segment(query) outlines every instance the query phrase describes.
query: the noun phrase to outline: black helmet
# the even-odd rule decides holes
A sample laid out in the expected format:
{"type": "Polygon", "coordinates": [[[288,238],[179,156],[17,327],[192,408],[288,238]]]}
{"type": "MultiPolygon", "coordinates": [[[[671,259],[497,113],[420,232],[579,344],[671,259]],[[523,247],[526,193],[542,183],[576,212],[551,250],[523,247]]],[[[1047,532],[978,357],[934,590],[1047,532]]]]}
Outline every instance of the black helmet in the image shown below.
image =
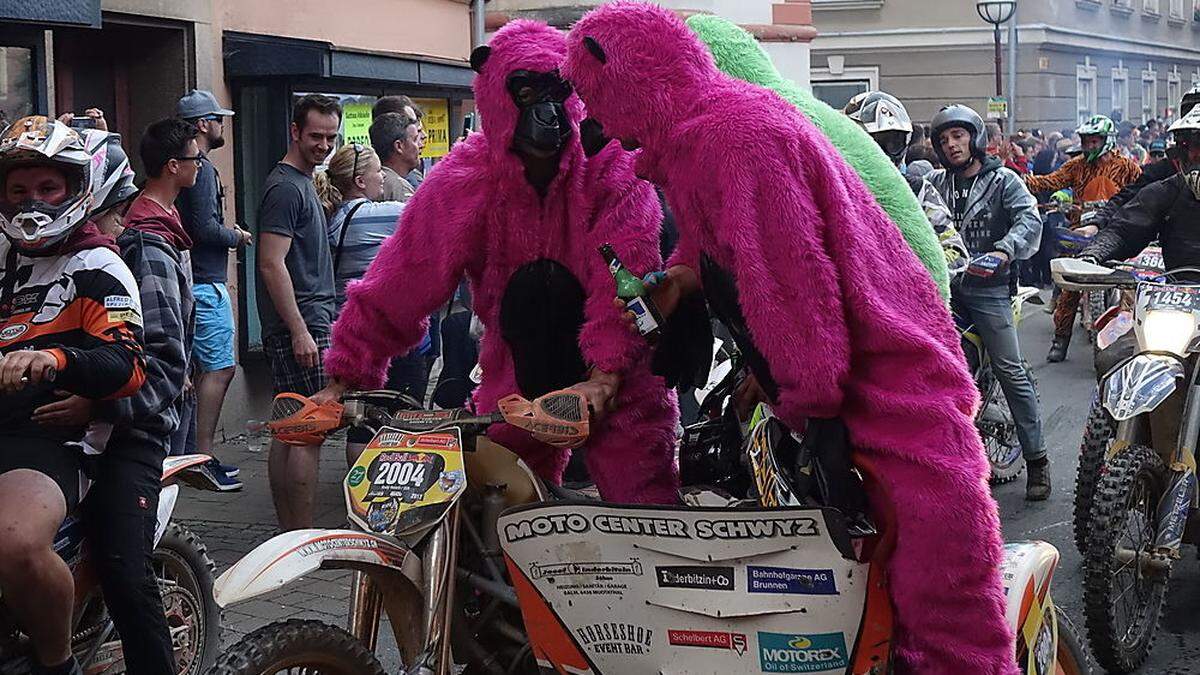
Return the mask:
{"type": "Polygon", "coordinates": [[[962,104],[953,104],[942,108],[934,117],[931,124],[931,139],[934,150],[943,165],[950,166],[941,148],[940,136],[943,131],[952,128],[962,128],[967,130],[971,136],[972,155],[981,159],[986,156],[987,141],[983,119],[972,109],[962,104]]]}

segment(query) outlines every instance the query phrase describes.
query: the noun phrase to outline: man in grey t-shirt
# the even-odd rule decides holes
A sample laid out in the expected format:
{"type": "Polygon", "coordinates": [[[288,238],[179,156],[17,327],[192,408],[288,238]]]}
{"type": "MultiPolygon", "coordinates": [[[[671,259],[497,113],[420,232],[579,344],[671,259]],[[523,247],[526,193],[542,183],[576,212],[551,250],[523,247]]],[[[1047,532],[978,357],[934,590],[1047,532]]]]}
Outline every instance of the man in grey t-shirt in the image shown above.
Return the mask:
{"type": "MultiPolygon", "coordinates": [[[[312,182],[313,171],[329,154],[336,140],[342,111],[336,100],[322,95],[306,95],[294,105],[289,151],[268,176],[258,217],[259,240],[257,265],[264,288],[257,295],[264,345],[276,393],[293,392],[310,397],[326,385],[321,360],[329,344],[329,333],[335,310],[335,296],[331,254],[327,238],[324,212],[312,182]]],[[[312,527],[320,446],[291,447],[273,439],[268,460],[268,474],[280,526],[284,531],[312,527]]]]}

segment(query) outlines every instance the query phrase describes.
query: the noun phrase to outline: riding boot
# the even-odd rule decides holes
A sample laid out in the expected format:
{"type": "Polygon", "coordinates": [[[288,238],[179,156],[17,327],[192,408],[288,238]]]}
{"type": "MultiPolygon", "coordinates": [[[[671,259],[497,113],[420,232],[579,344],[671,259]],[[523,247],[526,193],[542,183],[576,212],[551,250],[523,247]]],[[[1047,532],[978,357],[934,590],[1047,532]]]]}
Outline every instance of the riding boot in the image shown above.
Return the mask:
{"type": "Polygon", "coordinates": [[[1043,457],[1038,460],[1027,461],[1027,468],[1028,474],[1025,501],[1045,501],[1050,495],[1052,487],[1048,469],[1049,463],[1047,458],[1043,457]]]}
{"type": "Polygon", "coordinates": [[[1047,356],[1047,361],[1053,363],[1063,362],[1066,359],[1068,347],[1070,340],[1070,335],[1065,336],[1056,336],[1053,341],[1047,356]]]}

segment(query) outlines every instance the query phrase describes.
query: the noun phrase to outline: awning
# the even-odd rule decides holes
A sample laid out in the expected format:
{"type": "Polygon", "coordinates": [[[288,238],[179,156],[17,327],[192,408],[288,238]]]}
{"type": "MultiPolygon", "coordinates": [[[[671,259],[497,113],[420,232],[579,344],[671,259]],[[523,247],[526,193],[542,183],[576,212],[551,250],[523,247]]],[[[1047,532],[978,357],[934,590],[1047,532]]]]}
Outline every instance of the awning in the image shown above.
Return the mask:
{"type": "Polygon", "coordinates": [[[474,74],[468,64],[411,55],[386,54],[340,50],[329,43],[251,34],[225,32],[223,48],[226,73],[229,78],[276,76],[339,78],[457,88],[470,88],[474,74]]]}
{"type": "Polygon", "coordinates": [[[0,21],[12,21],[25,23],[46,24],[101,28],[101,0],[7,0],[0,3],[0,21]]]}

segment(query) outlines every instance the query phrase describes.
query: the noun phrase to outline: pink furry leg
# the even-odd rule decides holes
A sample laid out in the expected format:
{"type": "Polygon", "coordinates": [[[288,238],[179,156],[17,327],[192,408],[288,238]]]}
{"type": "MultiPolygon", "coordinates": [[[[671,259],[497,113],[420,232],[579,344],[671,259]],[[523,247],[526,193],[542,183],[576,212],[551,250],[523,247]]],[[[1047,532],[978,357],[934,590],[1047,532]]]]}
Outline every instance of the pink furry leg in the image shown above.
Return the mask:
{"type": "Polygon", "coordinates": [[[530,468],[540,478],[556,485],[560,485],[570,457],[569,451],[557,448],[533,439],[526,431],[504,424],[499,424],[491,427],[488,431],[489,439],[517,454],[530,468]]]}
{"type": "Polygon", "coordinates": [[[675,455],[676,446],[675,427],[678,416],[675,392],[664,390],[660,379],[650,373],[643,362],[628,372],[618,395],[618,408],[607,416],[596,426],[587,446],[588,450],[586,461],[589,471],[605,501],[625,503],[678,504],[679,475],[675,455]]]}
{"type": "Polygon", "coordinates": [[[997,507],[980,471],[947,468],[890,453],[866,449],[857,452],[870,462],[870,477],[879,484],[870,490],[872,503],[891,512],[879,520],[892,519],[896,532],[896,547],[890,559],[888,582],[896,617],[895,655],[907,668],[900,671],[933,675],[1017,675],[1014,637],[1004,618],[1004,594],[999,574],[1003,554],[997,507]],[[903,503],[893,502],[888,495],[905,495],[903,503]],[[939,495],[936,501],[927,495],[939,495]]]}

